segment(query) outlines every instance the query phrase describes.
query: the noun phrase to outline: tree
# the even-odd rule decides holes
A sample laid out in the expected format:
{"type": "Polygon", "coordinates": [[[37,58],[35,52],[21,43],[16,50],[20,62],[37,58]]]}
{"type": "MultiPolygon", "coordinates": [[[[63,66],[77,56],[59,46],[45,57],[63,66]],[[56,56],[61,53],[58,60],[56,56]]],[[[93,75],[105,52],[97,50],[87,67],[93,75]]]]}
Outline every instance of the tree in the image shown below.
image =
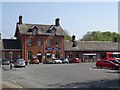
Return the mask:
{"type": "Polygon", "coordinates": [[[119,34],[115,32],[106,31],[106,32],[95,31],[89,32],[91,31],[87,32],[87,34],[86,34],[82,37],[83,38],[79,40],[82,41],[115,41],[115,37],[118,43],[119,41],[120,43],[120,34],[119,34]]]}

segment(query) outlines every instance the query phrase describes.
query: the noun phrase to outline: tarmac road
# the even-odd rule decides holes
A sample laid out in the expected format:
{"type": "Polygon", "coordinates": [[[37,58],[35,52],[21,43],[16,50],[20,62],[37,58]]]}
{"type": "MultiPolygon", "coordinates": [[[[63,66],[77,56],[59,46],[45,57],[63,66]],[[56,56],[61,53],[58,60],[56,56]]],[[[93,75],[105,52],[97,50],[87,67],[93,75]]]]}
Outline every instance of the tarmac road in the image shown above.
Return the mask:
{"type": "Polygon", "coordinates": [[[93,68],[95,65],[95,63],[79,63],[75,64],[48,64],[32,65],[28,65],[24,68],[13,68],[12,70],[8,69],[6,70],[8,71],[3,70],[2,73],[2,77],[3,81],[9,82],[13,82],[12,83],[20,86],[26,88],[119,88],[118,84],[119,75],[119,71],[117,70],[99,69],[93,68]]]}

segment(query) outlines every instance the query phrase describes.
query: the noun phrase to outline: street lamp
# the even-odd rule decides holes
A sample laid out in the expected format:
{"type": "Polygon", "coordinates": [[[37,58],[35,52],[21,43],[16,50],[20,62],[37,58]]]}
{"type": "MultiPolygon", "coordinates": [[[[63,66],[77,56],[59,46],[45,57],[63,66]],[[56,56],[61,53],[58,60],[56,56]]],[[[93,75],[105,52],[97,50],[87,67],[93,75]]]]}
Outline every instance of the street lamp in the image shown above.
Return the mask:
{"type": "Polygon", "coordinates": [[[12,69],[12,58],[13,52],[9,52],[10,56],[10,69],[12,69]]]}

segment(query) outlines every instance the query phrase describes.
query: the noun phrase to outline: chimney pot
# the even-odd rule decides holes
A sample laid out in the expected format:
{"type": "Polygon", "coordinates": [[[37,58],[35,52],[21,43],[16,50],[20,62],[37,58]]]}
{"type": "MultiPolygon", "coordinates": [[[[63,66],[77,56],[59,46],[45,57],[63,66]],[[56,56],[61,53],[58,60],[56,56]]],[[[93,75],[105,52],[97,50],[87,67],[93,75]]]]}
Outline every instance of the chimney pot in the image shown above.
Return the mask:
{"type": "Polygon", "coordinates": [[[22,24],[22,16],[20,14],[19,19],[19,24],[22,24]]]}
{"type": "Polygon", "coordinates": [[[55,25],[58,26],[60,26],[59,20],[61,19],[57,18],[55,21],[55,25]]]}

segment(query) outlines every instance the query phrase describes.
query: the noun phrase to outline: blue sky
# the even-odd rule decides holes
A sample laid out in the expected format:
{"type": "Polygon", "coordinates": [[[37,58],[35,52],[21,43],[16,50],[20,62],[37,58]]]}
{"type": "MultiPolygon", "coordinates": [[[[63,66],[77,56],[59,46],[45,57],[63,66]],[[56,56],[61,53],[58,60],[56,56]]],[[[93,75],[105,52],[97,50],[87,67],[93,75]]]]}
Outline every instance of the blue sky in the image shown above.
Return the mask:
{"type": "Polygon", "coordinates": [[[23,17],[23,23],[29,23],[36,24],[34,23],[41,24],[54,24],[54,20],[57,18],[60,18],[60,23],[62,27],[70,33],[70,35],[76,35],[78,39],[83,38],[81,37],[89,31],[105,31],[118,32],[118,3],[116,2],[54,2],[56,3],[52,2],[3,2],[2,5],[2,37],[5,38],[9,38],[14,37],[16,23],[18,20],[19,15],[22,15],[23,17]]]}

